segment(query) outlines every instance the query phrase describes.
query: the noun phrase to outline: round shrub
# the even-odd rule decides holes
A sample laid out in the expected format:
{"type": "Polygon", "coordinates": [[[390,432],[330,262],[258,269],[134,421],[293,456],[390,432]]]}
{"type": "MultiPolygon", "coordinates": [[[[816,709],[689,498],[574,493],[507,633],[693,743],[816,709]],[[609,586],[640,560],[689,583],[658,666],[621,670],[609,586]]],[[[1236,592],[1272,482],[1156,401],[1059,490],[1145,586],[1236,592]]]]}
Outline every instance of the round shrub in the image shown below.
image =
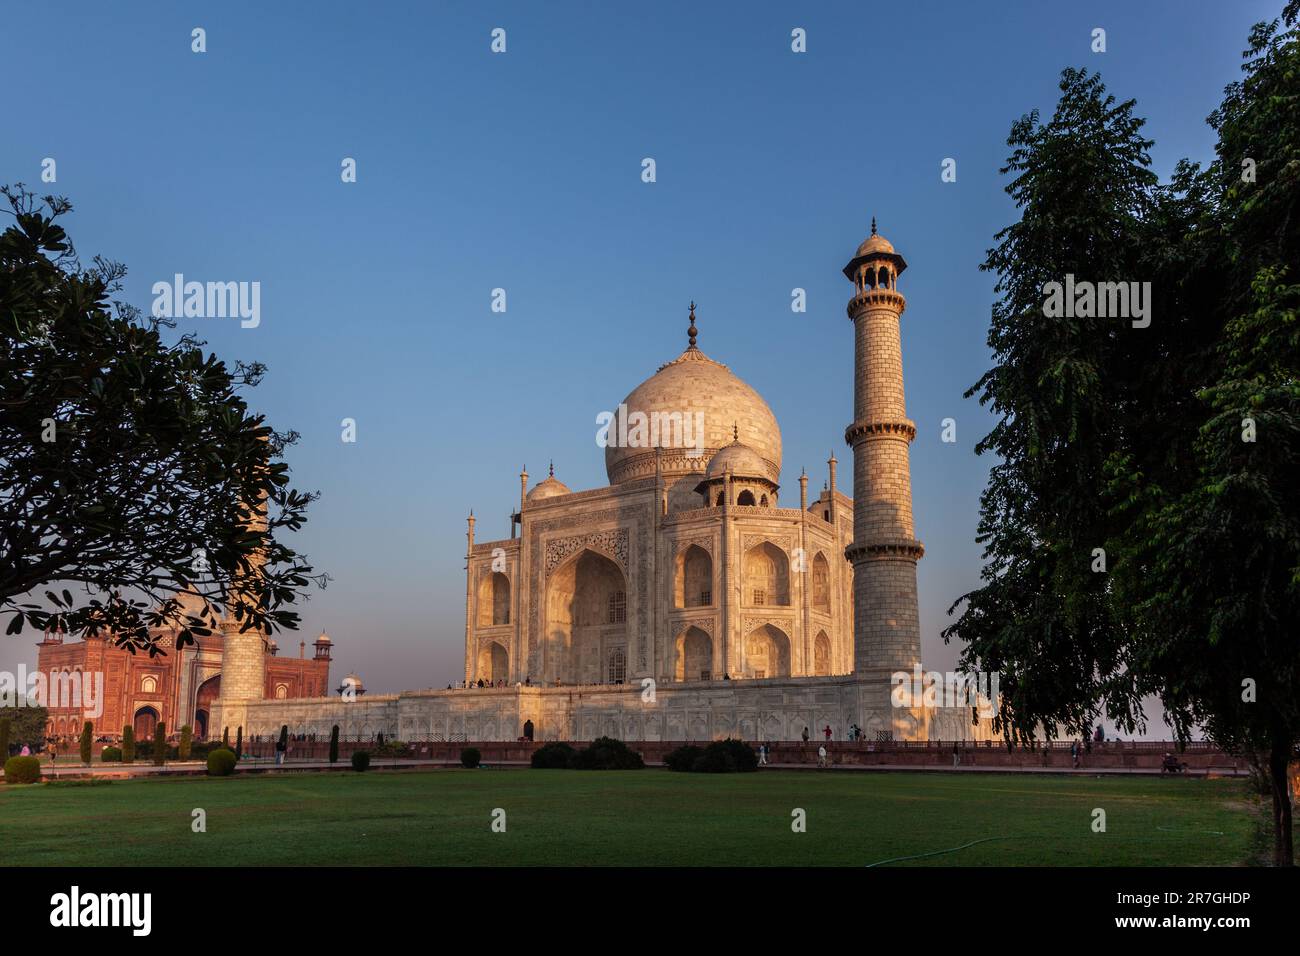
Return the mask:
{"type": "Polygon", "coordinates": [[[560,742],[549,742],[536,749],[531,756],[531,767],[539,769],[563,769],[568,768],[576,752],[570,745],[560,742]]]}
{"type": "Polygon", "coordinates": [[[696,766],[702,772],[751,772],[757,770],[758,758],[755,750],[742,741],[729,738],[722,741],[715,741],[707,746],[702,756],[703,766],[696,766]]]}
{"type": "Polygon", "coordinates": [[[691,745],[684,745],[668,753],[664,758],[665,765],[672,771],[689,772],[693,770],[696,762],[704,753],[702,748],[691,745]]]}
{"type": "Polygon", "coordinates": [[[121,762],[122,758],[122,751],[119,747],[107,746],[101,752],[101,761],[105,763],[114,762],[121,762]]]}
{"type": "Polygon", "coordinates": [[[218,748],[210,752],[207,758],[207,773],[211,776],[226,776],[232,774],[235,768],[237,760],[233,751],[223,748],[218,748]]]}
{"type": "Polygon", "coordinates": [[[469,747],[462,750],[460,756],[460,760],[463,767],[469,769],[473,769],[478,767],[481,761],[481,753],[477,748],[469,747]]]}
{"type": "Polygon", "coordinates": [[[6,760],[4,764],[5,782],[13,784],[31,784],[39,782],[41,775],[41,767],[39,759],[33,756],[16,756],[6,760]]]}
{"type": "Polygon", "coordinates": [[[640,754],[630,749],[623,741],[607,737],[599,737],[586,748],[576,753],[570,764],[571,769],[590,770],[622,770],[643,769],[644,762],[640,754]]]}
{"type": "Polygon", "coordinates": [[[351,764],[354,771],[359,772],[363,772],[368,769],[370,762],[370,754],[366,751],[354,751],[351,757],[351,764]]]}

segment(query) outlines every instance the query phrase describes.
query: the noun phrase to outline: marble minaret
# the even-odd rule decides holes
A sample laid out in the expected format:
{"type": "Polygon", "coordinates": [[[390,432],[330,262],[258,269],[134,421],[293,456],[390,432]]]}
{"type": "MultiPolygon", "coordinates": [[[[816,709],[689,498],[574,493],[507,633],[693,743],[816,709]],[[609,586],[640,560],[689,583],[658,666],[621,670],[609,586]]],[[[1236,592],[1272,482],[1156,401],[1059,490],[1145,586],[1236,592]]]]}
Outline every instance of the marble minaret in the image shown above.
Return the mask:
{"type": "Polygon", "coordinates": [[[915,565],[925,550],[914,534],[908,449],[917,429],[906,416],[900,340],[900,319],[906,302],[897,289],[897,279],[907,264],[888,241],[877,234],[873,218],[872,232],[843,271],[856,288],[846,310],[855,327],[854,421],[846,430],[846,440],[853,450],[854,541],[845,552],[854,569],[854,672],[860,676],[885,677],[900,670],[910,672],[920,661],[920,633],[915,565]]]}

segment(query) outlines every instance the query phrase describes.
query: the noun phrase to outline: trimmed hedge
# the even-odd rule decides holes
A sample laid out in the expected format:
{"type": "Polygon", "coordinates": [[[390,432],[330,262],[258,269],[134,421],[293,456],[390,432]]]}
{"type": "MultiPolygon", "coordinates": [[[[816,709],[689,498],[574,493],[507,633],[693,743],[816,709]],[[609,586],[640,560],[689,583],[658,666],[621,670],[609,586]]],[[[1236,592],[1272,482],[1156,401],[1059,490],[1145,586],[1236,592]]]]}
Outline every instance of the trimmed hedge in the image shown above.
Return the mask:
{"type": "Polygon", "coordinates": [[[678,748],[665,756],[664,761],[670,770],[687,772],[710,773],[747,772],[757,771],[758,754],[744,741],[728,738],[721,741],[716,741],[703,748],[689,745],[678,748]]]}
{"type": "Polygon", "coordinates": [[[587,770],[631,770],[644,768],[644,762],[640,754],[630,749],[623,741],[607,737],[599,737],[587,747],[577,752],[570,765],[570,769],[587,770]]]}
{"type": "Polygon", "coordinates": [[[336,724],[332,726],[329,747],[329,762],[332,764],[338,762],[339,752],[339,726],[336,724]]]}
{"type": "Polygon", "coordinates": [[[462,750],[460,756],[460,761],[463,767],[467,769],[473,769],[478,767],[481,762],[481,753],[477,748],[469,747],[462,750]]]}
{"type": "Polygon", "coordinates": [[[122,752],[120,748],[112,746],[107,746],[101,752],[101,762],[107,763],[112,762],[122,762],[122,752]]]}
{"type": "Polygon", "coordinates": [[[691,772],[696,762],[704,753],[703,748],[691,745],[684,745],[668,753],[664,758],[664,763],[671,771],[686,772],[691,772]]]}
{"type": "Polygon", "coordinates": [[[38,783],[41,778],[41,767],[39,759],[33,756],[17,756],[6,759],[4,766],[5,780],[7,784],[31,784],[38,783]]]}
{"type": "Polygon", "coordinates": [[[608,770],[627,770],[644,768],[644,761],[640,754],[630,749],[623,741],[607,737],[599,737],[586,748],[577,750],[564,743],[554,742],[548,743],[534,751],[531,761],[532,768],[547,769],[608,770]]]}
{"type": "Polygon", "coordinates": [[[351,757],[351,764],[354,771],[359,772],[363,772],[368,769],[370,762],[370,755],[368,751],[354,751],[351,757]]]}
{"type": "Polygon", "coordinates": [[[181,760],[187,760],[191,758],[192,742],[192,727],[188,724],[181,727],[181,735],[177,751],[177,758],[181,760]]]}
{"type": "Polygon", "coordinates": [[[226,776],[232,774],[237,762],[234,752],[223,747],[214,750],[207,756],[207,773],[211,776],[226,776]]]}
{"type": "Polygon", "coordinates": [[[567,769],[576,752],[570,745],[560,742],[548,742],[533,752],[531,759],[531,767],[538,769],[567,769]]]}

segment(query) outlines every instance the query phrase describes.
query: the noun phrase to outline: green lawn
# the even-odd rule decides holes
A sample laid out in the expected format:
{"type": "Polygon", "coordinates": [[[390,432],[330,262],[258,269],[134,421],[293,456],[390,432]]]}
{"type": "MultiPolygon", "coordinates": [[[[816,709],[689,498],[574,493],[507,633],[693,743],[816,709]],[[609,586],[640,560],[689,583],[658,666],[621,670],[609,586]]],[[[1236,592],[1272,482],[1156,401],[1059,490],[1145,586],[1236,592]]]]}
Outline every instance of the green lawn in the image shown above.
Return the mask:
{"type": "Polygon", "coordinates": [[[1243,781],[1194,779],[780,771],[714,776],[661,771],[605,772],[458,769],[399,773],[343,773],[149,779],[94,785],[0,786],[0,843],[6,863],[38,865],[722,865],[859,866],[998,837],[966,849],[891,865],[1231,865],[1251,862],[1258,850],[1260,814],[1243,781]],[[506,810],[507,833],[490,832],[493,808],[506,810]],[[791,832],[792,809],[806,810],[807,833],[791,832]],[[193,809],[206,810],[207,833],[191,832],[193,809]],[[1107,833],[1091,831],[1094,808],[1105,809],[1107,833]]]}

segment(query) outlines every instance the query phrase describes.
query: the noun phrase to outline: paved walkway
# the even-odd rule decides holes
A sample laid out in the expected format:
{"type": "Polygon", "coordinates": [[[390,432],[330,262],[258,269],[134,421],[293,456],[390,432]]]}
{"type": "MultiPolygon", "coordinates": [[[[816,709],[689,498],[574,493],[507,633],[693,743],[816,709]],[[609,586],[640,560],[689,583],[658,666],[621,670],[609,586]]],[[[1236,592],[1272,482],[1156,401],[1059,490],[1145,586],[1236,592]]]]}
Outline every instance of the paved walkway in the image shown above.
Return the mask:
{"type": "MultiPolygon", "coordinates": [[[[964,766],[896,764],[843,764],[826,768],[835,772],[902,772],[988,774],[1023,774],[1077,776],[1161,776],[1159,769],[1137,768],[1068,768],[983,765],[964,766]]],[[[162,767],[141,763],[129,765],[96,763],[90,767],[72,763],[60,763],[53,768],[45,761],[41,767],[44,779],[112,778],[139,778],[153,776],[181,776],[206,774],[206,763],[202,761],[173,761],[162,767]]],[[[283,773],[351,770],[350,760],[342,759],[334,764],[324,761],[291,761],[277,767],[272,759],[244,757],[238,765],[238,773],[283,773]]],[[[459,761],[449,760],[376,758],[372,757],[370,770],[399,770],[459,767],[459,761]]],[[[1245,777],[1249,772],[1221,766],[1207,770],[1188,770],[1185,775],[1191,777],[1245,777]]],[[[816,764],[794,763],[772,763],[767,766],[772,769],[818,771],[816,764]]],[[[484,764],[487,768],[516,769],[529,767],[527,761],[498,761],[484,764]]]]}

